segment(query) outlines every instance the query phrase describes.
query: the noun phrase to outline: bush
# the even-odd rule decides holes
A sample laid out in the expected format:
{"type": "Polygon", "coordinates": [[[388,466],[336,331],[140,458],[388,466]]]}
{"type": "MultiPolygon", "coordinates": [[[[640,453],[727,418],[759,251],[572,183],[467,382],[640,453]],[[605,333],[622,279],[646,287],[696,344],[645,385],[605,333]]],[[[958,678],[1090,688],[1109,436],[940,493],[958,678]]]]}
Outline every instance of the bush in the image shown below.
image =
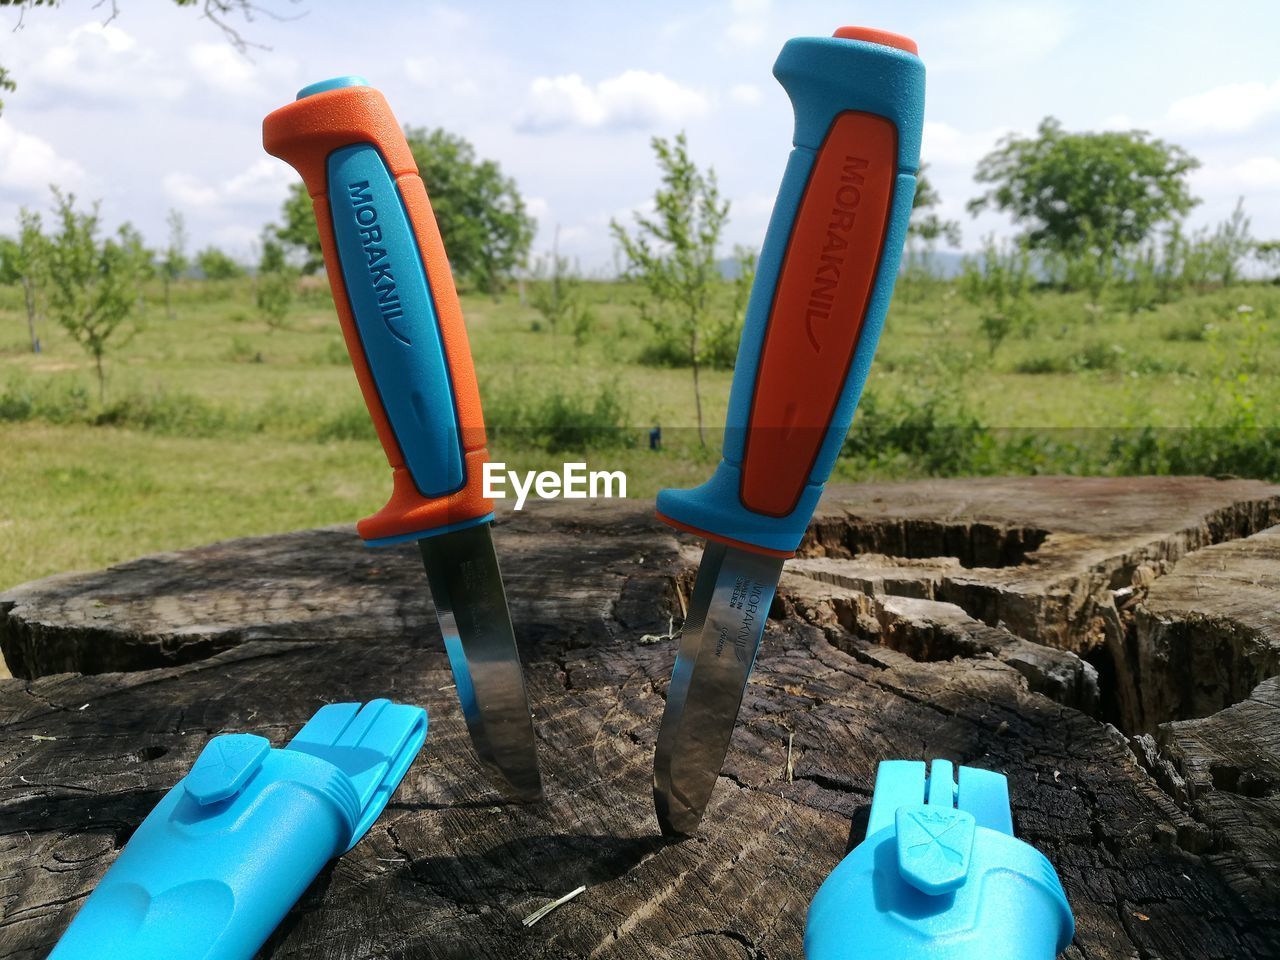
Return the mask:
{"type": "Polygon", "coordinates": [[[1094,341],[1086,345],[1072,360],[1073,366],[1077,369],[1087,371],[1102,371],[1115,369],[1124,355],[1124,349],[1118,345],[1094,341]]]}
{"type": "Polygon", "coordinates": [[[295,279],[291,272],[282,269],[269,271],[260,273],[256,279],[256,304],[269,328],[273,330],[283,328],[294,296],[295,279]]]}
{"type": "Polygon", "coordinates": [[[351,362],[344,342],[341,337],[334,337],[327,340],[323,348],[315,352],[312,357],[312,362],[317,365],[330,365],[345,366],[351,362]]]}
{"type": "Polygon", "coordinates": [[[597,391],[572,393],[557,385],[546,393],[532,396],[522,389],[490,390],[485,391],[486,422],[494,439],[520,446],[537,447],[551,452],[592,450],[635,446],[639,433],[629,425],[628,405],[616,386],[605,382],[597,391]]]}
{"type": "Polygon", "coordinates": [[[1199,320],[1188,320],[1179,322],[1163,331],[1161,335],[1164,340],[1172,342],[1201,342],[1207,340],[1214,326],[1199,320]]]}
{"type": "Polygon", "coordinates": [[[362,403],[354,402],[342,410],[325,418],[314,428],[313,437],[321,442],[359,440],[375,440],[377,435],[368,411],[362,403]]]}
{"type": "Polygon", "coordinates": [[[1066,357],[1041,354],[1033,356],[1020,361],[1015,364],[1015,372],[1026,374],[1056,374],[1067,373],[1072,370],[1072,364],[1070,358],[1066,357]]]}
{"type": "Polygon", "coordinates": [[[244,268],[227,254],[215,247],[209,246],[197,253],[195,258],[197,266],[207,279],[211,281],[221,281],[230,280],[243,276],[245,272],[244,268]]]}
{"type": "Polygon", "coordinates": [[[230,347],[227,352],[227,359],[233,362],[242,363],[264,363],[263,355],[247,338],[239,336],[233,336],[230,347]]]}
{"type": "Polygon", "coordinates": [[[873,467],[889,465],[928,475],[955,475],[974,471],[983,450],[990,444],[990,433],[966,407],[955,389],[944,387],[939,389],[925,389],[921,394],[897,398],[892,403],[883,402],[875,392],[869,392],[863,397],[851,431],[844,444],[844,453],[858,463],[873,467]]]}
{"type": "Polygon", "coordinates": [[[958,287],[967,301],[979,308],[979,328],[987,340],[990,356],[994,355],[1005,338],[1016,330],[1026,337],[1034,328],[1036,319],[1031,303],[1032,272],[1029,252],[1026,246],[1018,244],[998,245],[993,238],[987,237],[979,258],[965,258],[958,287]]]}

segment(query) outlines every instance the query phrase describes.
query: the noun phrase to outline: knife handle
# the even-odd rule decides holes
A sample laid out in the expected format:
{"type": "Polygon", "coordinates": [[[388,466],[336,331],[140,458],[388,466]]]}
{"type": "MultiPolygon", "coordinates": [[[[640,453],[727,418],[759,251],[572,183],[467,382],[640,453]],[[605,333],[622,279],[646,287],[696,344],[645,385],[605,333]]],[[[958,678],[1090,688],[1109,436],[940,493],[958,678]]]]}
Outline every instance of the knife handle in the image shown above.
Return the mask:
{"type": "Polygon", "coordinates": [[[759,259],[732,382],[721,462],[709,482],[690,490],[661,490],[657,503],[659,517],[675,527],[754,552],[783,557],[794,555],[841,449],[868,372],[892,294],[911,211],[918,168],[924,94],[924,68],[912,40],[885,32],[845,27],[830,38],[796,38],[784,45],[773,72],[790,96],[795,112],[794,142],[759,259]]]}
{"type": "Polygon", "coordinates": [[[268,114],[263,123],[264,149],[298,169],[311,196],[333,298],[360,388],[393,473],[393,494],[382,510],[356,524],[369,546],[418,539],[491,520],[493,504],[483,496],[483,465],[487,459],[485,430],[475,375],[457,293],[433,211],[405,136],[382,94],[357,77],[342,77],[305,87],[294,102],[268,114]]]}

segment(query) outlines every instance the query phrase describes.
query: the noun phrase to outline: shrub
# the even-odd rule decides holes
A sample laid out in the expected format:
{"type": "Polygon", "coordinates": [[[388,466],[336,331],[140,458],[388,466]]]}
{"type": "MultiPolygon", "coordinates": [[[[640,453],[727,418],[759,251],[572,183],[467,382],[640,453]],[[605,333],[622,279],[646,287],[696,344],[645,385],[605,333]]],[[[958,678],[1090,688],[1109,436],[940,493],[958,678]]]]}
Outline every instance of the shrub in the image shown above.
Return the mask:
{"type": "Polygon", "coordinates": [[[1057,374],[1070,372],[1072,368],[1071,360],[1067,357],[1042,354],[1027,358],[1016,363],[1014,368],[1016,372],[1026,374],[1057,374]]]}
{"type": "Polygon", "coordinates": [[[325,346],[312,355],[312,362],[317,365],[328,365],[345,366],[351,362],[344,342],[341,337],[332,337],[326,341],[325,346]]]}
{"type": "Polygon", "coordinates": [[[1072,360],[1073,366],[1080,370],[1093,371],[1115,370],[1124,354],[1123,348],[1115,344],[1108,344],[1095,341],[1087,344],[1072,360]]]}
{"type": "Polygon", "coordinates": [[[233,362],[242,363],[260,363],[264,362],[263,356],[248,339],[237,335],[233,337],[227,352],[227,359],[233,362]]]}
{"type": "Polygon", "coordinates": [[[1195,319],[1181,321],[1165,329],[1161,335],[1164,340],[1172,342],[1203,342],[1208,338],[1213,329],[1213,325],[1195,319]]]}
{"type": "Polygon", "coordinates": [[[540,395],[519,389],[489,390],[485,392],[486,422],[494,438],[520,446],[538,447],[551,452],[615,448],[634,446],[639,434],[629,426],[628,405],[616,386],[606,382],[595,391],[569,392],[559,385],[540,395]]]}
{"type": "Polygon", "coordinates": [[[256,305],[271,330],[283,328],[293,299],[295,280],[291,273],[284,270],[274,270],[258,274],[256,282],[256,305]]]}

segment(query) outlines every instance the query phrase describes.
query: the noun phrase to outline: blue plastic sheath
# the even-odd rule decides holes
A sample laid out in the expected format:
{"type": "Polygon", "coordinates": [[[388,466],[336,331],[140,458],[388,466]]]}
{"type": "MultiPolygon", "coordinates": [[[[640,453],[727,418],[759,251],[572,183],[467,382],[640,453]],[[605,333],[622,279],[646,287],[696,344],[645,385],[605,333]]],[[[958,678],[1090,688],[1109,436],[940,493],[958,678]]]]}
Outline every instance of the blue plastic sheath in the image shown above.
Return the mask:
{"type": "Polygon", "coordinates": [[[914,195],[923,119],[924,67],[918,57],[902,50],[868,42],[838,38],[796,38],[785,44],[773,71],[791,98],[795,114],[794,149],[789,158],[757,266],[732,383],[721,462],[710,481],[692,490],[666,489],[658,494],[657,511],[672,520],[726,539],[775,551],[791,552],[798,546],[843,444],[874,356],[896,279],[914,195]],[[891,119],[898,131],[898,168],[881,259],[851,367],[807,484],[796,507],[785,517],[768,517],[750,511],[740,501],[741,467],[755,381],[775,291],[793,226],[816,156],[831,124],[839,114],[853,109],[891,119]]]}
{"type": "Polygon", "coordinates": [[[973,815],[978,826],[1010,836],[1014,835],[1008,791],[1007,779],[1000,774],[976,768],[960,767],[956,792],[956,806],[973,815]]]}
{"type": "Polygon", "coordinates": [[[377,817],[425,740],[428,719],[423,709],[377,700],[366,705],[338,704],[322,707],[285,749],[273,749],[265,738],[250,734],[222,734],[208,743],[186,777],[172,788],[142,823],[74,919],[50,956],[56,960],[250,960],[327,861],[351,848],[377,817]]]}
{"type": "Polygon", "coordinates": [[[879,766],[866,839],[834,869],[810,905],[805,937],[805,960],[1051,960],[1070,943],[1075,929],[1070,909],[1054,868],[1041,853],[1013,836],[1006,777],[994,772],[964,767],[937,759],[928,770],[922,762],[886,761],[879,766]]]}
{"type": "Polygon", "coordinates": [[[879,764],[866,835],[872,836],[893,825],[896,812],[900,807],[922,803],[926,796],[927,768],[925,763],[916,761],[885,761],[879,764]]]}
{"type": "Polygon", "coordinates": [[[462,435],[435,305],[414,232],[397,185],[377,147],[359,144],[335,150],[327,160],[329,202],[341,271],[365,356],[389,423],[418,492],[431,499],[459,490],[467,482],[462,435]]]}
{"type": "Polygon", "coordinates": [[[934,806],[940,806],[948,809],[956,807],[956,792],[954,766],[950,761],[942,760],[934,760],[931,765],[926,804],[934,806]]]}

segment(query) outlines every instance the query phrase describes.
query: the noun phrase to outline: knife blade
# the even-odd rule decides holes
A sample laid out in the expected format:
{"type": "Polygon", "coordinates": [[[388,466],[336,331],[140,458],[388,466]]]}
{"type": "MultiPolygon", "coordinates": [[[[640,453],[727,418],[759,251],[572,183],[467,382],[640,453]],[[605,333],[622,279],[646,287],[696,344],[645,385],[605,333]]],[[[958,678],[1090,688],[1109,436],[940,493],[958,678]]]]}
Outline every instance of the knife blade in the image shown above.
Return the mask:
{"type": "Polygon", "coordinates": [[[730,741],[784,561],[797,550],[843,443],[876,348],[896,276],[914,195],[922,124],[924,71],[913,41],[884,31],[842,26],[831,38],[796,38],[784,45],[773,72],[790,96],[795,112],[794,142],[759,259],[735,367],[721,461],[710,481],[694,489],[660,491],[657,502],[659,519],[708,540],[682,632],[655,751],[654,794],[658,822],[666,835],[694,833],[712,796],[730,741]]]}
{"type": "Polygon", "coordinates": [[[341,77],[304,87],[295,101],[267,115],[263,127],[264,148],[299,171],[313,203],[330,286],[353,368],[393,474],[393,496],[382,510],[356,524],[367,546],[418,541],[464,716],[477,756],[506,794],[532,801],[542,794],[535,739],[521,664],[491,534],[492,504],[482,493],[487,443],[474,367],[449,264],[427,194],[405,137],[384,96],[359,77],[341,77]]]}

